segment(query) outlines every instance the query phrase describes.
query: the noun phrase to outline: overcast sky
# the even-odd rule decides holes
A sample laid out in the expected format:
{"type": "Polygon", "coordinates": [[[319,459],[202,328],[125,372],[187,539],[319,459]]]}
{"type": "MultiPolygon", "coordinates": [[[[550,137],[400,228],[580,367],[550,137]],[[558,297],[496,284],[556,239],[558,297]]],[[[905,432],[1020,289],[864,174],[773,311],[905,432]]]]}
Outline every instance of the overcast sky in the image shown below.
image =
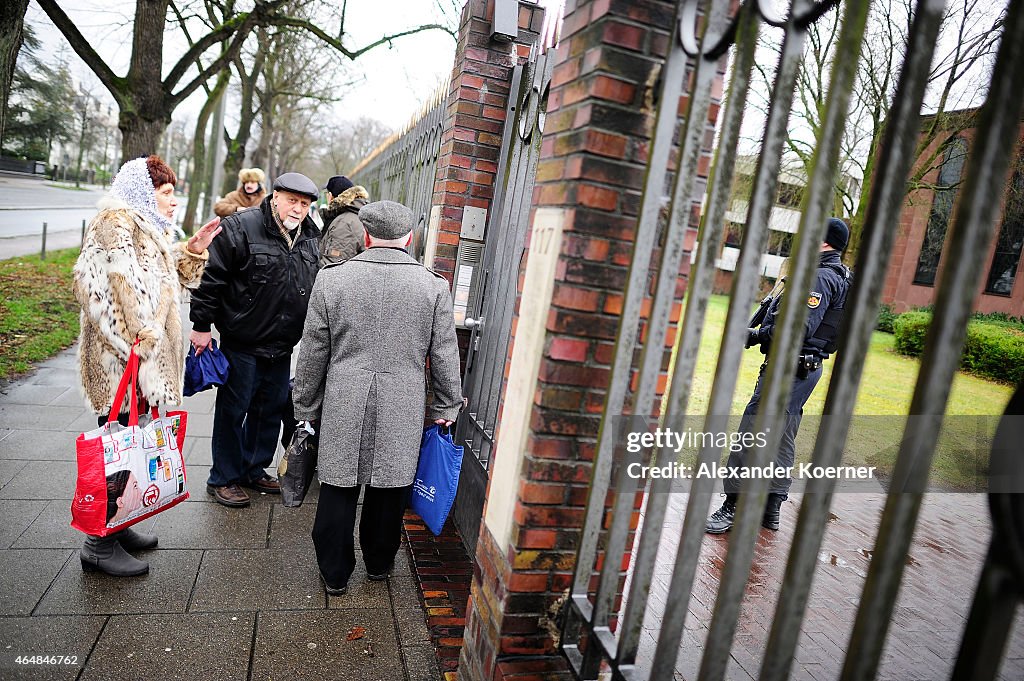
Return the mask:
{"type": "MultiPolygon", "coordinates": [[[[363,116],[375,118],[394,128],[400,127],[416,114],[451,71],[456,42],[445,32],[431,31],[395,40],[391,48],[381,46],[361,56],[350,68],[361,81],[342,102],[334,105],[329,113],[344,121],[363,116]]],[[[118,75],[126,74],[131,50],[131,25],[135,4],[131,1],[77,0],[60,4],[98,53],[118,75]]],[[[425,23],[447,23],[436,2],[400,0],[349,0],[346,19],[347,48],[359,48],[387,34],[425,23]]],[[[56,57],[63,49],[76,79],[85,82],[93,92],[113,101],[37,4],[31,2],[26,19],[36,30],[43,43],[44,53],[56,57]]],[[[165,73],[187,48],[187,43],[176,27],[169,27],[165,40],[165,73]]],[[[201,89],[175,110],[174,119],[194,119],[205,98],[201,89]]],[[[310,63],[310,78],[323,78],[341,57],[325,46],[322,63],[310,63]]],[[[457,22],[456,10],[449,10],[448,22],[457,22]]],[[[450,0],[439,0],[449,7],[455,4],[450,0]]]]}

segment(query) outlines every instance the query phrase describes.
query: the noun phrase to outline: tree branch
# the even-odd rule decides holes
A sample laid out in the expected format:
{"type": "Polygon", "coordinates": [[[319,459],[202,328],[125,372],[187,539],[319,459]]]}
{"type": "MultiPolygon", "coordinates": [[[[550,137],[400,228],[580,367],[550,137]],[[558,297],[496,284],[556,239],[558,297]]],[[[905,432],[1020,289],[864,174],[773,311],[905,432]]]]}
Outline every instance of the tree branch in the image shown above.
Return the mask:
{"type": "Polygon", "coordinates": [[[269,23],[278,26],[287,26],[302,29],[310,33],[331,47],[340,52],[348,58],[354,60],[363,54],[379,46],[399,38],[431,30],[441,30],[456,39],[455,33],[449,27],[439,24],[427,24],[391,35],[384,36],[376,41],[356,50],[351,50],[347,48],[337,39],[330,36],[318,26],[305,19],[289,16],[276,16],[269,19],[269,23]]]}
{"type": "Polygon", "coordinates": [[[72,21],[57,4],[55,0],[39,0],[39,4],[54,24],[61,32],[78,55],[95,74],[120,106],[127,101],[122,89],[126,86],[126,79],[116,75],[91,46],[72,21]]]}

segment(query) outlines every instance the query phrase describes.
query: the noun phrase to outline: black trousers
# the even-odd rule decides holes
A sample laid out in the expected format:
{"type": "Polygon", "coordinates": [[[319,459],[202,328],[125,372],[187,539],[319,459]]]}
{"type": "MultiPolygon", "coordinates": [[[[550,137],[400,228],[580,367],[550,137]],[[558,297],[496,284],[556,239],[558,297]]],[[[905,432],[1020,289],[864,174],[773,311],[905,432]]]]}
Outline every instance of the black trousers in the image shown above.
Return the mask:
{"type": "MultiPolygon", "coordinates": [[[[360,486],[344,487],[322,484],[312,534],[319,569],[328,586],[338,589],[346,585],[355,567],[354,531],[360,486]]],[[[400,547],[402,520],[412,486],[393,488],[377,488],[366,485],[359,527],[360,545],[368,574],[383,574],[389,571],[400,547]]]]}

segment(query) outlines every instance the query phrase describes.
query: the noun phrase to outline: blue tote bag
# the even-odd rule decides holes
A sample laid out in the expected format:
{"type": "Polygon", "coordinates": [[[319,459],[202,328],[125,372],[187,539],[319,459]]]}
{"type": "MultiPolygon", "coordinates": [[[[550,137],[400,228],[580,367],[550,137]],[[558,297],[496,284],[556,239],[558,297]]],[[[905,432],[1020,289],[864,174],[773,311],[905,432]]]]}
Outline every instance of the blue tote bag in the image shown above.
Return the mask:
{"type": "Polygon", "coordinates": [[[464,447],[455,445],[449,430],[435,424],[426,429],[423,436],[416,476],[412,489],[410,506],[423,520],[426,525],[435,536],[440,535],[455,499],[458,486],[464,447]]]}

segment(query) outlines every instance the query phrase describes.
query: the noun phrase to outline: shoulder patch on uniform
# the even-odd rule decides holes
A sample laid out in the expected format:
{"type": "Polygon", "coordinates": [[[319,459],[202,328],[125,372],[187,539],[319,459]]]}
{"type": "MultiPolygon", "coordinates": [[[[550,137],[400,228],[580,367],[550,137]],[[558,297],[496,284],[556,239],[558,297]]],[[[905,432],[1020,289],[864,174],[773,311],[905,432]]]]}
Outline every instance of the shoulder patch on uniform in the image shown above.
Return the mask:
{"type": "Polygon", "coordinates": [[[807,300],[807,304],[809,308],[813,309],[817,308],[820,304],[822,299],[822,293],[812,291],[809,295],[807,300]]]}

